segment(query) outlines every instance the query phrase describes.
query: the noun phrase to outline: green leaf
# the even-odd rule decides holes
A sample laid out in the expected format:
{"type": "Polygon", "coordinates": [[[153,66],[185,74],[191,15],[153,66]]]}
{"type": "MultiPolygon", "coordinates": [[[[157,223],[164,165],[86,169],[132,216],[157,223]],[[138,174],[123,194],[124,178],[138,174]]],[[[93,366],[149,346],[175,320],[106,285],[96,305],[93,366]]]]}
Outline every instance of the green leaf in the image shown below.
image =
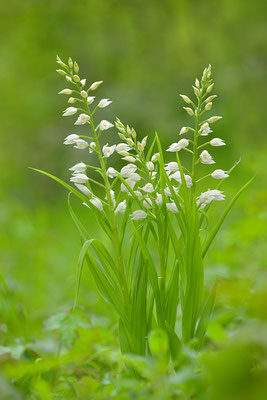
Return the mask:
{"type": "Polygon", "coordinates": [[[241,188],[233,198],[226,208],[222,215],[209,235],[209,236],[203,246],[202,258],[203,257],[204,258],[209,248],[215,237],[226,217],[236,201],[244,190],[248,187],[250,183],[254,180],[255,176],[254,176],[244,185],[241,188]]]}
{"type": "Polygon", "coordinates": [[[176,320],[177,310],[179,298],[179,265],[178,261],[176,261],[172,271],[172,273],[168,283],[166,299],[165,314],[165,322],[166,320],[170,329],[174,330],[176,320]]]}
{"type": "Polygon", "coordinates": [[[217,283],[216,280],[203,306],[200,315],[195,335],[197,337],[202,341],[203,338],[206,332],[208,323],[209,320],[214,307],[216,294],[216,287],[217,283]]]}

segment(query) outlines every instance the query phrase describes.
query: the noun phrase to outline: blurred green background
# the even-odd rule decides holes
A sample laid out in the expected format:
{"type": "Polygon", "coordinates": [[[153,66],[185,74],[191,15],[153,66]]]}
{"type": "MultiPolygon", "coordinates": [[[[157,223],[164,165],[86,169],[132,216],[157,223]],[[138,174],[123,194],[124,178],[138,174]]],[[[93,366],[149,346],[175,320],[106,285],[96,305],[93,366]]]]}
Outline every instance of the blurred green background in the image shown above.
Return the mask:
{"type": "MultiPolygon", "coordinates": [[[[158,132],[166,146],[174,141],[180,128],[191,121],[182,109],[183,103],[178,93],[192,95],[192,84],[196,76],[200,77],[204,66],[212,63],[217,99],[212,113],[225,117],[215,127],[215,136],[226,140],[228,147],[214,151],[218,167],[228,169],[240,156],[243,160],[225,186],[228,199],[248,178],[257,172],[257,178],[236,206],[210,254],[207,264],[207,276],[213,277],[218,273],[228,277],[232,274],[261,276],[264,257],[263,237],[266,224],[266,191],[264,187],[266,176],[265,160],[266,154],[267,34],[267,2],[260,0],[189,1],[183,0],[78,0],[74,1],[62,0],[45,1],[37,0],[11,1],[0,4],[0,86],[1,90],[0,123],[1,142],[0,151],[0,237],[1,245],[0,266],[12,295],[16,310],[26,322],[23,329],[31,331],[31,336],[40,331],[43,319],[52,313],[70,307],[75,293],[76,262],[80,246],[78,234],[67,211],[66,192],[49,179],[29,170],[29,166],[43,169],[67,180],[69,176],[68,168],[83,157],[82,153],[62,144],[64,137],[75,131],[71,121],[60,116],[66,105],[66,97],[56,95],[65,86],[64,79],[55,73],[57,53],[64,61],[70,56],[79,63],[81,76],[92,82],[98,80],[105,81],[96,94],[100,97],[110,97],[113,101],[112,106],[102,112],[102,117],[112,121],[117,117],[134,127],[141,136],[158,132]]],[[[81,291],[81,303],[87,306],[91,313],[104,307],[94,292],[89,277],[85,273],[81,291]]],[[[81,211],[92,232],[96,229],[87,211],[81,211]]],[[[117,141],[114,129],[107,142],[117,141]]],[[[10,326],[8,334],[16,336],[17,331],[10,326]]],[[[242,286],[240,303],[247,292],[242,286]]],[[[248,290],[254,285],[254,281],[248,284],[248,290]]]]}

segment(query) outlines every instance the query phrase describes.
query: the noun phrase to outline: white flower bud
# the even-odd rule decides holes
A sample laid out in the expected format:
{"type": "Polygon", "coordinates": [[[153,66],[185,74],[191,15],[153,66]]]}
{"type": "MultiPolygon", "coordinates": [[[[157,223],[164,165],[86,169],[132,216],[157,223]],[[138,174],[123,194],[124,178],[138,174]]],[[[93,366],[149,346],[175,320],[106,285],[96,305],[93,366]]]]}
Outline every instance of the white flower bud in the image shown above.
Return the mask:
{"type": "Polygon", "coordinates": [[[219,116],[214,116],[210,118],[206,121],[209,123],[213,123],[216,122],[216,121],[221,119],[223,117],[219,116]]]}
{"type": "Polygon", "coordinates": [[[144,148],[142,144],[138,141],[137,143],[137,147],[140,152],[143,152],[144,148]]]}
{"type": "Polygon", "coordinates": [[[199,88],[200,87],[200,83],[198,79],[196,77],[195,82],[195,86],[199,88]]]}
{"type": "Polygon", "coordinates": [[[212,106],[212,102],[210,102],[206,104],[205,108],[207,111],[211,110],[212,106]]]}
{"type": "Polygon", "coordinates": [[[205,103],[208,103],[213,101],[217,96],[218,95],[211,95],[213,96],[209,96],[205,101],[205,103]]]}
{"type": "Polygon", "coordinates": [[[131,134],[134,140],[135,138],[136,140],[136,137],[137,135],[135,130],[134,129],[133,127],[131,133],[131,134]]]}
{"type": "Polygon", "coordinates": [[[213,90],[214,84],[213,82],[210,86],[209,85],[206,91],[206,93],[209,93],[213,90]]]}
{"type": "Polygon", "coordinates": [[[117,172],[113,167],[109,167],[107,170],[107,174],[109,178],[113,178],[117,176],[118,173],[117,172]]]}
{"type": "Polygon", "coordinates": [[[192,86],[195,94],[198,99],[200,96],[200,92],[198,88],[194,86],[192,86]]]}
{"type": "Polygon", "coordinates": [[[83,98],[87,98],[88,96],[86,91],[84,90],[81,91],[81,95],[83,98]]]}
{"type": "Polygon", "coordinates": [[[131,162],[131,163],[136,162],[136,159],[132,156],[128,156],[121,158],[126,161],[131,162]]]}
{"type": "Polygon", "coordinates": [[[98,81],[94,82],[90,87],[90,90],[94,90],[93,91],[97,89],[103,82],[104,81],[98,81]]]}
{"type": "Polygon", "coordinates": [[[73,62],[71,58],[72,57],[69,57],[68,62],[69,67],[72,68],[73,66],[73,62]]]}
{"type": "Polygon", "coordinates": [[[61,75],[64,76],[68,75],[67,74],[64,70],[58,69],[57,68],[56,72],[61,75]]]}
{"type": "Polygon", "coordinates": [[[189,128],[187,127],[182,127],[179,133],[179,135],[187,133],[189,130],[189,128]]]}
{"type": "Polygon", "coordinates": [[[192,109],[188,107],[183,107],[183,108],[190,116],[194,116],[194,113],[192,109]]]}
{"type": "Polygon", "coordinates": [[[179,212],[177,207],[175,203],[173,202],[169,203],[166,203],[166,205],[167,209],[173,213],[177,213],[179,212]]]}
{"type": "Polygon", "coordinates": [[[144,137],[141,143],[143,147],[144,148],[145,148],[147,141],[148,136],[144,137]]]}
{"type": "Polygon", "coordinates": [[[66,81],[70,83],[71,81],[72,83],[72,81],[71,77],[67,76],[65,76],[66,81]]]}
{"type": "Polygon", "coordinates": [[[62,90],[57,94],[62,94],[71,95],[72,94],[72,90],[67,88],[62,90]]]}
{"type": "Polygon", "coordinates": [[[147,209],[151,209],[152,207],[152,200],[150,198],[146,197],[143,201],[143,206],[147,209]]]}
{"type": "Polygon", "coordinates": [[[75,74],[78,74],[79,72],[79,67],[76,61],[74,63],[74,70],[75,74]]]}
{"type": "Polygon", "coordinates": [[[80,82],[82,86],[83,87],[84,87],[86,83],[86,79],[82,79],[80,82]]]}
{"type": "Polygon", "coordinates": [[[71,116],[75,114],[76,114],[77,110],[77,108],[73,107],[68,107],[68,108],[64,110],[63,115],[64,116],[71,116]]]}
{"type": "Polygon", "coordinates": [[[155,201],[157,205],[162,205],[162,195],[158,193],[157,192],[157,196],[155,200],[155,201]]]}
{"type": "Polygon", "coordinates": [[[95,198],[90,199],[90,202],[97,208],[98,208],[99,211],[103,211],[103,207],[102,203],[98,198],[94,197],[95,198]]]}
{"type": "Polygon", "coordinates": [[[87,165],[85,163],[81,162],[82,163],[78,163],[73,166],[74,167],[72,167],[68,169],[74,173],[78,173],[85,172],[87,168],[87,165]]]}
{"type": "Polygon", "coordinates": [[[80,77],[78,75],[74,75],[73,78],[74,82],[78,82],[76,83],[80,82],[80,77]]]}
{"type": "Polygon", "coordinates": [[[127,138],[125,139],[128,144],[128,145],[133,146],[134,144],[133,140],[131,138],[127,138]]]}
{"type": "Polygon", "coordinates": [[[204,164],[214,164],[215,162],[212,157],[208,152],[209,151],[205,150],[200,154],[200,162],[204,164]]]}
{"type": "Polygon", "coordinates": [[[75,185],[83,194],[87,196],[91,196],[92,194],[92,193],[86,186],[81,184],[75,183],[75,185]]]}
{"type": "Polygon", "coordinates": [[[186,103],[190,104],[191,102],[190,98],[188,96],[180,94],[180,96],[186,103]]]}
{"type": "Polygon", "coordinates": [[[95,96],[88,96],[87,99],[87,104],[89,104],[93,103],[93,102],[95,98],[95,96]]]}
{"type": "Polygon", "coordinates": [[[94,153],[92,152],[96,149],[96,145],[94,141],[92,141],[89,146],[89,153],[94,153]]]}
{"type": "Polygon", "coordinates": [[[77,143],[76,142],[79,138],[80,137],[76,134],[70,134],[72,135],[68,135],[64,140],[64,143],[62,144],[68,145],[73,144],[77,143]]]}
{"type": "Polygon", "coordinates": [[[71,96],[68,100],[68,103],[74,104],[73,103],[77,102],[77,99],[72,97],[71,96]]]}
{"type": "MultiPolygon", "coordinates": [[[[125,143],[119,143],[116,147],[116,152],[120,154],[122,152],[127,152],[131,149],[129,145],[125,143]]],[[[123,153],[122,155],[124,155],[123,153]]]]}
{"type": "Polygon", "coordinates": [[[179,151],[184,148],[188,146],[189,145],[189,141],[186,139],[182,139],[177,143],[175,143],[171,144],[167,150],[169,152],[175,152],[179,151]]]}
{"type": "Polygon", "coordinates": [[[62,67],[67,67],[67,65],[62,61],[58,55],[57,54],[56,60],[58,64],[62,67]]]}

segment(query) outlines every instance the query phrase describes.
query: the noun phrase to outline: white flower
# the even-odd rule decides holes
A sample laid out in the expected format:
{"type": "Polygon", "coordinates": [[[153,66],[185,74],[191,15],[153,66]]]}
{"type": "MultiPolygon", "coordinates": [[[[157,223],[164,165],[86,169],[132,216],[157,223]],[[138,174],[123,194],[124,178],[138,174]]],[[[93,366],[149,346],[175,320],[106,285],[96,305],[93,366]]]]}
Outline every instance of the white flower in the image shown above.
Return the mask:
{"type": "Polygon", "coordinates": [[[116,145],[108,146],[108,144],[104,145],[102,149],[103,155],[103,156],[107,158],[111,156],[114,152],[116,147],[116,145]]]}
{"type": "Polygon", "coordinates": [[[84,87],[86,83],[86,79],[82,79],[80,82],[82,86],[83,87],[84,87]]]}
{"type": "Polygon", "coordinates": [[[170,172],[178,171],[179,169],[178,163],[176,162],[172,162],[165,164],[164,170],[165,169],[167,171],[172,171],[170,172]]]}
{"type": "Polygon", "coordinates": [[[83,194],[87,196],[91,196],[92,194],[92,193],[86,186],[81,184],[75,183],[75,185],[83,194]]]}
{"type": "Polygon", "coordinates": [[[210,133],[213,132],[210,128],[209,123],[208,122],[204,123],[202,126],[201,124],[200,131],[201,132],[200,135],[202,136],[206,136],[210,133]]]}
{"type": "Polygon", "coordinates": [[[125,178],[129,177],[129,175],[136,171],[137,167],[137,166],[133,164],[129,164],[125,166],[121,169],[120,174],[121,176],[125,178]]]}
{"type": "Polygon", "coordinates": [[[84,149],[88,147],[89,145],[87,144],[89,143],[82,139],[78,139],[74,142],[77,144],[73,147],[79,149],[84,149]]]}
{"type": "Polygon", "coordinates": [[[155,201],[157,205],[162,205],[162,195],[158,193],[157,192],[157,196],[155,200],[155,201]]]}
{"type": "Polygon", "coordinates": [[[80,137],[76,134],[71,134],[67,136],[64,140],[63,144],[68,145],[76,143],[76,142],[79,138],[80,137]]]}
{"type": "Polygon", "coordinates": [[[179,133],[179,135],[181,135],[186,133],[190,130],[189,129],[188,127],[182,127],[179,133]]]}
{"type": "Polygon", "coordinates": [[[152,184],[151,183],[147,183],[146,185],[141,188],[142,190],[148,193],[152,193],[154,190],[154,188],[152,184]]]}
{"type": "Polygon", "coordinates": [[[120,202],[116,208],[115,210],[115,214],[124,214],[124,213],[126,209],[126,200],[125,200],[121,202],[120,202]]]}
{"type": "Polygon", "coordinates": [[[58,94],[62,94],[71,95],[72,94],[72,90],[70,89],[65,89],[61,90],[58,94]]]}
{"type": "Polygon", "coordinates": [[[78,118],[75,122],[74,125],[83,125],[88,121],[90,120],[90,116],[86,115],[88,114],[83,113],[81,114],[80,114],[78,118]]]}
{"type": "Polygon", "coordinates": [[[128,179],[133,181],[136,182],[141,180],[141,178],[139,174],[137,173],[132,173],[128,175],[128,179]]]}
{"type": "Polygon", "coordinates": [[[171,144],[167,150],[167,151],[171,152],[175,152],[179,151],[184,148],[188,146],[189,145],[189,141],[186,139],[182,139],[177,143],[175,143],[171,144]]]}
{"type": "Polygon", "coordinates": [[[69,170],[75,172],[73,173],[78,173],[85,172],[87,167],[87,165],[85,163],[81,162],[82,163],[78,163],[73,166],[74,167],[69,168],[69,170]]]}
{"type": "Polygon", "coordinates": [[[213,146],[222,146],[227,144],[224,142],[225,141],[219,138],[214,138],[210,141],[210,145],[213,146]]]}
{"type": "Polygon", "coordinates": [[[192,178],[188,175],[184,175],[186,184],[186,185],[189,189],[192,185],[192,178]]]}
{"type": "MultiPolygon", "coordinates": [[[[168,177],[171,179],[174,179],[175,180],[181,184],[182,184],[182,180],[180,171],[178,171],[168,177]]],[[[189,189],[192,185],[192,178],[188,175],[184,175],[185,180],[186,184],[186,185],[189,189]]]]}
{"type": "Polygon", "coordinates": [[[206,164],[214,164],[215,162],[212,157],[208,152],[207,150],[203,150],[201,154],[200,155],[200,159],[201,163],[206,164]]]}
{"type": "Polygon", "coordinates": [[[88,96],[87,99],[87,104],[89,104],[93,103],[93,102],[95,98],[95,96],[88,96]]]}
{"type": "Polygon", "coordinates": [[[212,117],[207,120],[209,124],[210,123],[213,123],[222,118],[222,116],[214,116],[212,117]]]}
{"type": "Polygon", "coordinates": [[[145,211],[141,210],[138,210],[134,211],[131,215],[131,219],[134,220],[141,220],[146,218],[147,217],[147,213],[145,211]]]}
{"type": "MultiPolygon", "coordinates": [[[[133,189],[136,183],[137,182],[130,179],[126,179],[125,181],[131,189],[133,189]]],[[[128,189],[126,185],[123,184],[125,183],[121,183],[121,192],[128,192],[128,189]]]]}
{"type": "MultiPolygon", "coordinates": [[[[117,205],[116,204],[115,194],[114,190],[110,189],[110,193],[112,202],[113,202],[113,206],[117,205]]],[[[107,196],[105,196],[105,199],[107,199],[107,196]]]]}
{"type": "Polygon", "coordinates": [[[218,201],[226,199],[222,192],[216,189],[212,190],[208,189],[208,191],[201,193],[197,200],[197,204],[201,206],[199,207],[202,208],[204,207],[212,201],[214,200],[218,200],[218,201]]]}
{"type": "Polygon", "coordinates": [[[93,153],[93,152],[96,148],[96,146],[95,142],[92,141],[89,146],[89,152],[90,154],[93,153]]]}
{"type": "Polygon", "coordinates": [[[69,116],[73,115],[77,112],[77,108],[73,107],[68,107],[68,108],[64,110],[63,115],[64,116],[69,116]]]}
{"type": "MultiPolygon", "coordinates": [[[[172,196],[172,194],[169,188],[170,187],[166,187],[164,190],[164,192],[165,196],[169,196],[168,197],[172,196]]],[[[172,186],[174,193],[177,194],[178,192],[178,188],[174,186],[172,186]]]]}
{"type": "Polygon", "coordinates": [[[100,101],[98,105],[99,108],[104,108],[108,106],[108,105],[112,103],[113,102],[108,99],[104,99],[100,100],[100,101]]]}
{"type": "Polygon", "coordinates": [[[131,149],[129,145],[125,143],[119,143],[116,147],[116,152],[120,154],[122,152],[127,152],[131,149]]]}
{"type": "Polygon", "coordinates": [[[150,198],[146,197],[145,198],[143,201],[143,206],[147,209],[153,208],[152,207],[152,200],[150,198]]]}
{"type": "Polygon", "coordinates": [[[151,178],[152,180],[156,178],[157,172],[155,171],[153,171],[151,175],[151,178]]]}
{"type": "Polygon", "coordinates": [[[103,81],[98,81],[94,82],[90,87],[90,90],[94,90],[93,91],[97,89],[102,82],[103,84],[103,81]]]}
{"type": "Polygon", "coordinates": [[[173,213],[177,213],[179,212],[177,207],[175,203],[173,202],[169,203],[166,203],[166,205],[167,209],[173,213]]]}
{"type": "Polygon", "coordinates": [[[149,171],[153,171],[155,167],[154,166],[153,162],[151,161],[150,161],[146,163],[146,166],[149,171]]]}
{"type": "Polygon", "coordinates": [[[103,207],[102,203],[98,198],[94,197],[91,199],[90,200],[90,201],[94,206],[98,208],[99,211],[103,211],[103,207]]]}
{"type": "Polygon", "coordinates": [[[75,183],[82,184],[86,183],[87,182],[89,178],[84,174],[80,173],[79,175],[79,173],[74,175],[70,178],[70,181],[75,183]]]}
{"type": "Polygon", "coordinates": [[[136,197],[141,198],[143,197],[143,195],[140,191],[136,190],[135,189],[134,193],[136,197]]]}
{"type": "Polygon", "coordinates": [[[107,174],[109,178],[113,178],[117,176],[117,172],[113,167],[109,167],[107,170],[107,174]]]}
{"type": "Polygon", "coordinates": [[[229,177],[229,175],[225,173],[226,172],[221,169],[217,169],[213,171],[211,175],[213,177],[211,178],[218,179],[223,179],[229,177]]]}
{"type": "Polygon", "coordinates": [[[153,163],[157,162],[160,157],[160,153],[156,153],[152,156],[151,160],[153,163]]]}
{"type": "Polygon", "coordinates": [[[68,99],[68,103],[75,103],[77,101],[76,98],[71,97],[68,99]]]}
{"type": "Polygon", "coordinates": [[[101,131],[106,130],[114,126],[113,124],[108,121],[104,120],[101,121],[99,126],[101,131]]]}

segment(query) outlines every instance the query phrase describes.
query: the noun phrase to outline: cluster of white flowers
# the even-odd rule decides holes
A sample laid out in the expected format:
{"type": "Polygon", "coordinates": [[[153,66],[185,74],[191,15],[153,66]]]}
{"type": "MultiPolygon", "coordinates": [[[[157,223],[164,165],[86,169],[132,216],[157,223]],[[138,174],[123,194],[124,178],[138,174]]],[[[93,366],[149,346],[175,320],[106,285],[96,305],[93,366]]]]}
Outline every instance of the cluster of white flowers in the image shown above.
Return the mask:
{"type": "MultiPolygon", "coordinates": [[[[113,102],[107,98],[101,99],[92,111],[91,106],[95,101],[96,96],[90,96],[91,92],[96,90],[104,81],[97,81],[93,83],[86,90],[86,80],[79,77],[79,66],[70,59],[66,65],[58,57],[58,62],[64,69],[58,71],[75,89],[65,88],[58,93],[70,96],[68,102],[72,104],[79,103],[81,107],[70,106],[64,110],[63,116],[71,116],[79,114],[73,125],[89,125],[93,133],[92,137],[75,134],[68,135],[64,141],[64,145],[74,145],[74,148],[82,150],[87,149],[90,153],[95,152],[98,156],[101,166],[101,175],[104,180],[104,185],[107,195],[105,201],[93,194],[91,183],[92,179],[86,175],[88,166],[82,162],[78,163],[71,168],[72,176],[70,180],[85,196],[89,197],[90,203],[100,211],[103,211],[103,204],[112,203],[114,214],[124,214],[128,206],[128,199],[134,199],[138,204],[139,209],[131,211],[131,220],[143,220],[149,216],[155,218],[163,204],[169,212],[177,214],[182,203],[180,190],[184,183],[187,189],[194,188],[196,180],[193,170],[189,172],[180,165],[178,153],[183,150],[192,154],[195,164],[199,162],[205,165],[214,164],[215,162],[211,154],[205,149],[198,154],[198,149],[207,145],[215,147],[224,146],[225,142],[219,138],[214,138],[197,147],[195,139],[199,137],[208,137],[213,131],[209,126],[223,117],[217,116],[211,117],[202,122],[198,122],[199,126],[195,129],[188,126],[182,127],[178,134],[184,135],[194,131],[194,140],[183,138],[171,144],[166,151],[175,154],[176,160],[165,164],[164,168],[168,181],[162,189],[161,176],[158,160],[161,158],[159,153],[152,154],[149,158],[144,154],[147,143],[147,135],[141,141],[137,140],[137,135],[134,129],[126,126],[118,119],[115,122],[121,142],[116,145],[105,144],[100,148],[99,139],[103,132],[113,127],[114,124],[104,119],[95,127],[93,117],[97,109],[103,109],[113,102]],[[114,168],[107,165],[109,158],[114,154],[118,154],[127,164],[118,171],[114,168]],[[116,201],[114,191],[110,189],[118,182],[120,186],[116,201]]],[[[204,110],[200,109],[200,115],[212,108],[212,102],[216,97],[215,95],[207,97],[203,103],[203,98],[213,90],[213,84],[210,78],[210,67],[204,71],[201,88],[198,79],[193,87],[200,104],[204,106],[204,110]]],[[[216,189],[208,190],[195,198],[199,208],[203,208],[214,200],[225,200],[222,192],[216,189]]],[[[182,99],[193,107],[183,107],[189,116],[197,117],[197,107],[188,96],[181,95],[182,99]]],[[[230,177],[226,170],[216,169],[201,180],[209,176],[216,180],[230,177]]]]}

